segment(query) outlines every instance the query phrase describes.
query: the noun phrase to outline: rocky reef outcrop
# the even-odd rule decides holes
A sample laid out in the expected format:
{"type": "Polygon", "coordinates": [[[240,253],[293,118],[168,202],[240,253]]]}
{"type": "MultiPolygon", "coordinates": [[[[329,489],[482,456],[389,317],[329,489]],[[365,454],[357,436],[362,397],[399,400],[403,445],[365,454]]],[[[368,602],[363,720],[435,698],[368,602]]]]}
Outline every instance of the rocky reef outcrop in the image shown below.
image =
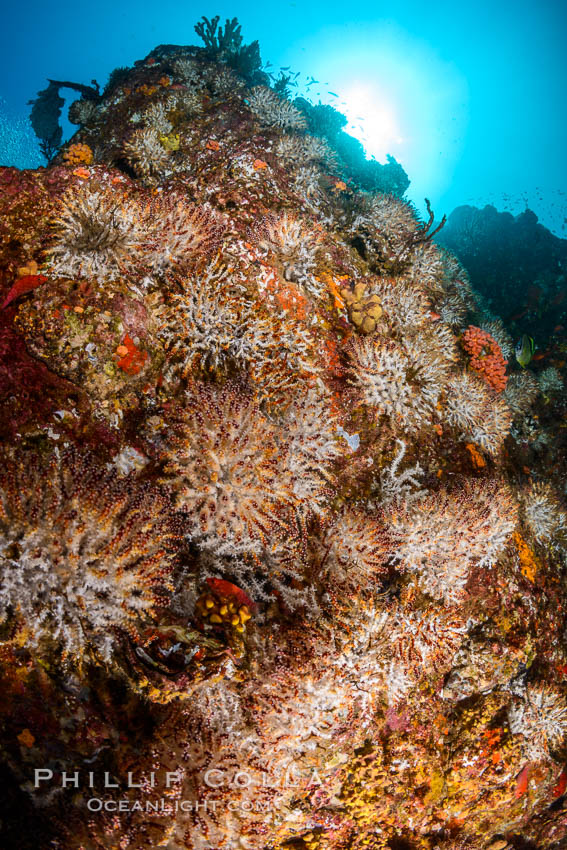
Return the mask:
{"type": "Polygon", "coordinates": [[[0,169],[0,380],[2,447],[0,482],[1,743],[7,787],[4,846],[94,850],[100,848],[308,848],[312,850],[493,850],[560,847],[567,836],[567,656],[565,648],[565,447],[561,419],[562,367],[520,369],[503,323],[485,313],[460,262],[434,240],[433,213],[425,223],[402,197],[408,181],[398,163],[364,163],[350,145],[333,110],[290,99],[286,79],[272,80],[261,70],[257,45],[243,46],[238,25],[203,21],[204,47],[162,46],[71,106],[77,132],[45,169],[0,169]]]}

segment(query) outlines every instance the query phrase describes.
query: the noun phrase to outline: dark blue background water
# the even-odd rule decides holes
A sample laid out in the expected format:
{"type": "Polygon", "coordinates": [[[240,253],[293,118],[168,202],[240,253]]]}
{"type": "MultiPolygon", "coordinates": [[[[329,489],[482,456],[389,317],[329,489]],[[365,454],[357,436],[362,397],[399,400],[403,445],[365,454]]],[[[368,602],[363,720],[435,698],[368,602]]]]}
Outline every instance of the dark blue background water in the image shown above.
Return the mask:
{"type": "Polygon", "coordinates": [[[306,89],[313,100],[335,104],[351,118],[351,130],[379,160],[389,151],[404,165],[412,182],[408,194],[421,209],[424,196],[430,197],[438,215],[461,203],[490,204],[519,213],[527,204],[559,235],[566,236],[567,118],[565,90],[567,83],[567,3],[536,0],[453,2],[333,2],[233,3],[125,2],[47,2],[12,2],[3,11],[0,44],[0,163],[32,166],[40,162],[34,140],[26,131],[27,102],[44,85],[47,77],[88,83],[95,77],[103,86],[112,68],[131,64],[160,43],[200,43],[192,27],[203,14],[239,17],[245,42],[259,39],[263,61],[302,72],[299,80],[305,88],[311,75],[316,81],[306,89]]]}

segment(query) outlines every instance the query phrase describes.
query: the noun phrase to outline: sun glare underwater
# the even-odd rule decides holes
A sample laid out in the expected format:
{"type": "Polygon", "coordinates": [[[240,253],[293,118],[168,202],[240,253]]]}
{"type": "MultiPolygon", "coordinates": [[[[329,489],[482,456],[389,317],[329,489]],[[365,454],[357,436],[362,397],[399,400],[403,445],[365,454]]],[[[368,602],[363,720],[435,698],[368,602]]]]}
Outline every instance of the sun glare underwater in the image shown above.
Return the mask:
{"type": "Polygon", "coordinates": [[[167,1],[158,6],[104,3],[12,6],[4,15],[0,117],[0,845],[5,850],[558,850],[567,843],[567,249],[564,239],[566,8],[524,1],[509,6],[404,3],[400,10],[329,3],[196,8],[167,1]]]}

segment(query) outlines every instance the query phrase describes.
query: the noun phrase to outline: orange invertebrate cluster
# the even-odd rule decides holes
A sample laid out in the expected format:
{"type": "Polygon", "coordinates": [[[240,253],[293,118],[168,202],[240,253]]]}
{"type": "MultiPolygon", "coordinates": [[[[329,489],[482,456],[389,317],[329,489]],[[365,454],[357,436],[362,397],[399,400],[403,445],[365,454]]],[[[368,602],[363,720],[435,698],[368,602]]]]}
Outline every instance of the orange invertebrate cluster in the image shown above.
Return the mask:
{"type": "Polygon", "coordinates": [[[306,319],[309,306],[309,301],[299,290],[294,284],[282,282],[277,276],[268,279],[266,287],[266,293],[273,296],[279,308],[285,312],[290,314],[301,320],[306,319]]]}
{"type": "Polygon", "coordinates": [[[476,469],[483,469],[486,465],[486,461],[482,455],[478,450],[475,445],[471,443],[467,443],[466,446],[467,451],[470,453],[471,461],[473,465],[476,469]]]}
{"type": "Polygon", "coordinates": [[[210,590],[202,594],[196,605],[196,609],[201,619],[213,627],[224,625],[234,629],[239,633],[243,633],[247,622],[251,619],[251,611],[254,607],[254,603],[244,592],[231,583],[221,579],[209,579],[207,580],[210,590]]]}
{"type": "Polygon", "coordinates": [[[520,534],[515,531],[513,538],[517,548],[521,572],[530,582],[534,582],[536,574],[541,567],[539,560],[534,554],[532,550],[520,534]]]}
{"type": "Polygon", "coordinates": [[[120,358],[117,362],[118,367],[123,370],[126,374],[135,375],[139,373],[143,368],[148,358],[148,353],[137,348],[134,342],[127,333],[122,343],[117,349],[116,353],[120,358]]]}
{"type": "Polygon", "coordinates": [[[65,152],[63,158],[69,164],[74,165],[78,165],[82,164],[89,165],[93,162],[93,153],[90,147],[85,144],[76,143],[71,145],[65,152]]]}
{"type": "Polygon", "coordinates": [[[464,333],[462,339],[465,350],[471,357],[470,365],[484,379],[486,383],[498,392],[504,391],[507,382],[506,369],[507,362],[504,358],[500,347],[494,338],[487,332],[475,326],[470,325],[464,333]]]}
{"type": "Polygon", "coordinates": [[[157,91],[157,86],[150,86],[146,84],[143,84],[137,88],[135,91],[146,96],[150,96],[157,91]]]}

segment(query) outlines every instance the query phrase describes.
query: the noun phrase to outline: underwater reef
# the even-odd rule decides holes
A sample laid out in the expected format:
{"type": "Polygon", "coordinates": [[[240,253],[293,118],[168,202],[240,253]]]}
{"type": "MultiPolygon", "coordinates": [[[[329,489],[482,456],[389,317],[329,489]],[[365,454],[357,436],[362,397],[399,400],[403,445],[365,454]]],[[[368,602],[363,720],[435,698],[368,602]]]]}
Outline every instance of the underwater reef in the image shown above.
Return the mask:
{"type": "Polygon", "coordinates": [[[498,211],[490,204],[481,209],[469,206],[461,206],[452,211],[439,237],[439,242],[458,256],[466,268],[475,291],[485,299],[486,307],[503,318],[509,331],[516,337],[528,332],[538,343],[541,350],[554,349],[556,354],[565,353],[565,329],[567,325],[567,240],[557,237],[539,222],[536,215],[529,209],[518,215],[498,211]]]}
{"type": "Polygon", "coordinates": [[[424,222],[403,196],[409,181],[399,163],[366,161],[335,109],[290,98],[285,76],[274,82],[262,69],[258,44],[243,45],[238,22],[213,20],[196,25],[205,47],[162,45],[132,67],[116,69],[103,91],[85,85],[69,112],[78,132],[59,148],[59,83],[52,81],[34,106],[51,160],[37,171],[0,168],[0,564],[2,848],[70,850],[237,850],[559,850],[567,840],[566,451],[563,361],[516,363],[513,342],[502,318],[489,312],[459,260],[439,243],[432,209],[424,222]]]}

